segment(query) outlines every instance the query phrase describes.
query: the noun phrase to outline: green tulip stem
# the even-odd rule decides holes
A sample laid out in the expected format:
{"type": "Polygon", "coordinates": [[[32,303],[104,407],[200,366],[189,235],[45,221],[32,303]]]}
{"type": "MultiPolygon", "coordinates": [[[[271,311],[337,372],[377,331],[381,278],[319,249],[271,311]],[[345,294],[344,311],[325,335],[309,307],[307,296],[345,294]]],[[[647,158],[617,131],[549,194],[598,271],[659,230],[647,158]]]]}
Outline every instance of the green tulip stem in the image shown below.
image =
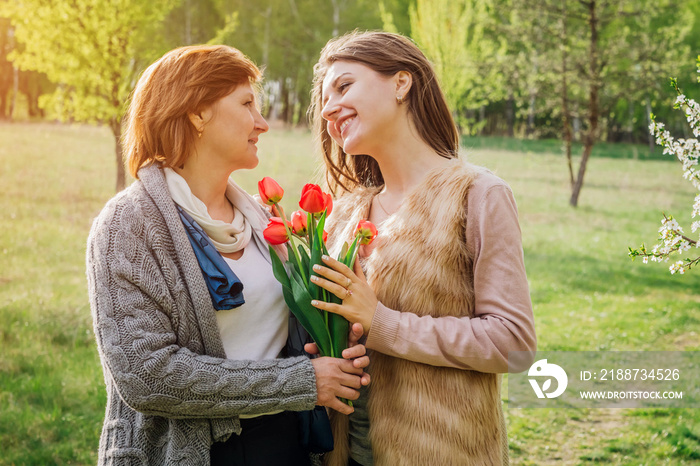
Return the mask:
{"type": "MultiPolygon", "coordinates": [[[[318,232],[319,221],[324,221],[325,211],[321,214],[319,219],[316,218],[316,214],[309,215],[309,221],[308,219],[307,229],[310,235],[313,231],[313,242],[310,249],[317,246],[321,248],[322,253],[324,245],[322,233],[318,232]]],[[[332,343],[332,337],[329,325],[329,315],[328,311],[322,311],[325,325],[325,329],[332,343]]],[[[329,293],[326,289],[321,289],[322,294],[321,299],[325,302],[331,302],[329,293]]],[[[331,344],[330,350],[331,352],[330,357],[341,357],[335,354],[334,344],[331,344]]],[[[313,273],[310,270],[309,273],[313,273]]]]}
{"type": "MultiPolygon", "coordinates": [[[[305,285],[308,290],[309,284],[309,280],[307,276],[307,271],[304,270],[299,254],[295,247],[291,247],[296,261],[299,268],[300,273],[305,285]]],[[[274,205],[277,209],[282,219],[287,234],[287,238],[291,241],[293,237],[293,233],[289,227],[283,208],[275,201],[274,205]]]]}
{"type": "Polygon", "coordinates": [[[299,240],[302,244],[306,246],[307,249],[310,249],[309,243],[307,238],[309,237],[305,236],[299,235],[293,232],[292,231],[292,235],[299,240]]]}

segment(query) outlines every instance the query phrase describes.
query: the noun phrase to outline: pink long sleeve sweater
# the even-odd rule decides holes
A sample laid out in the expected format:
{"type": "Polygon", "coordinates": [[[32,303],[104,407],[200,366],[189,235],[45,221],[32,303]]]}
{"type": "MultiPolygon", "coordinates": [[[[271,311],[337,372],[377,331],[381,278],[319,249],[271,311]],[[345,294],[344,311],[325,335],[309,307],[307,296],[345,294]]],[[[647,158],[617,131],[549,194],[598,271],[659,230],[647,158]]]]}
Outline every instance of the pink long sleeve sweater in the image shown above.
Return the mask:
{"type": "MultiPolygon", "coordinates": [[[[508,185],[498,177],[486,172],[479,175],[470,189],[468,199],[466,241],[474,253],[475,317],[422,317],[412,313],[389,309],[380,302],[377,307],[366,342],[368,348],[393,356],[432,365],[494,373],[508,373],[508,351],[536,351],[536,341],[533,314],[523,256],[521,236],[515,199],[508,185]]],[[[371,249],[367,249],[364,254],[371,254],[371,249]]]]}

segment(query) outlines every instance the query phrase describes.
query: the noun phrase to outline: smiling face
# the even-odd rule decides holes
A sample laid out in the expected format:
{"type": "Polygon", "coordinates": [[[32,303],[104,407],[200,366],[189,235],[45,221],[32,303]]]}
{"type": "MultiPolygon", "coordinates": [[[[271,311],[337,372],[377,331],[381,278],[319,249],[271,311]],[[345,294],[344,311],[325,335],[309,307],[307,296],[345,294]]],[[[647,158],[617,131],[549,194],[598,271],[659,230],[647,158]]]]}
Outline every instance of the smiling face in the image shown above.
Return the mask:
{"type": "Polygon", "coordinates": [[[328,133],[343,149],[348,155],[365,154],[372,155],[382,144],[390,143],[395,126],[405,120],[398,117],[401,110],[396,100],[397,90],[397,78],[385,76],[360,63],[340,60],[335,62],[329,67],[322,86],[322,116],[327,122],[328,133]]]}
{"type": "Polygon", "coordinates": [[[210,157],[209,162],[222,166],[231,171],[238,169],[252,169],[258,165],[257,150],[256,144],[260,134],[268,131],[269,127],[257,108],[254,90],[250,84],[246,83],[236,87],[233,92],[222,98],[201,113],[201,126],[197,126],[197,121],[192,121],[202,132],[197,153],[210,157]]]}

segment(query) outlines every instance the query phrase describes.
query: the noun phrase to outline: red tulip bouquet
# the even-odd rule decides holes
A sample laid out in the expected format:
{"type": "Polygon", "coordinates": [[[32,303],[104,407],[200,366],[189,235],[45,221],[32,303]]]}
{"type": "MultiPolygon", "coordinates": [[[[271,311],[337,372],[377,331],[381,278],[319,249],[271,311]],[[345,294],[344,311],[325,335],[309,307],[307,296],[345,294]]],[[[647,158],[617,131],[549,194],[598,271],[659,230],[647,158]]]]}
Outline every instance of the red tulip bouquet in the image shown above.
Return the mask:
{"type": "MultiPolygon", "coordinates": [[[[263,233],[266,240],[272,245],[287,244],[288,260],[284,264],[274,249],[270,247],[274,275],[283,287],[284,299],[289,308],[316,343],[322,356],[341,357],[341,353],[347,346],[349,323],[342,316],[315,308],[311,304],[311,300],[316,300],[341,304],[341,299],[313,283],[309,278],[315,274],[313,266],[321,263],[321,255],[329,255],[326,245],[327,234],[324,230],[325,220],[332,210],[332,199],[330,194],[324,193],[318,185],[306,184],[303,188],[299,205],[302,210],[293,212],[290,222],[286,217],[279,203],[284,193],[279,184],[269,177],[265,177],[258,184],[259,194],[264,203],[275,207],[281,217],[272,217],[263,233]]],[[[360,244],[369,244],[377,234],[376,228],[369,222],[361,221],[352,245],[346,243],[339,255],[338,260],[352,269],[360,244]]]]}

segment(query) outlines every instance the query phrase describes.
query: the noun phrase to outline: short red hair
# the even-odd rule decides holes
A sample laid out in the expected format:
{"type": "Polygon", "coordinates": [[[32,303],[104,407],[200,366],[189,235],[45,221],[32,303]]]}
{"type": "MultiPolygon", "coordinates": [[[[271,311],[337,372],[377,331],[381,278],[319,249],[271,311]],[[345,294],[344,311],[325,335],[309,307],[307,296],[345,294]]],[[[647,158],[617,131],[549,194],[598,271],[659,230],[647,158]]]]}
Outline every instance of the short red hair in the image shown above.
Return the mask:
{"type": "Polygon", "coordinates": [[[232,92],[238,85],[258,82],[262,75],[256,65],[241,52],[233,47],[222,45],[209,46],[188,46],[175,49],[167,53],[144,71],[133,91],[127,114],[126,127],[123,138],[124,151],[130,172],[136,179],[139,168],[156,163],[166,167],[181,167],[191,154],[197,131],[189,120],[188,113],[198,113],[232,92]]]}

